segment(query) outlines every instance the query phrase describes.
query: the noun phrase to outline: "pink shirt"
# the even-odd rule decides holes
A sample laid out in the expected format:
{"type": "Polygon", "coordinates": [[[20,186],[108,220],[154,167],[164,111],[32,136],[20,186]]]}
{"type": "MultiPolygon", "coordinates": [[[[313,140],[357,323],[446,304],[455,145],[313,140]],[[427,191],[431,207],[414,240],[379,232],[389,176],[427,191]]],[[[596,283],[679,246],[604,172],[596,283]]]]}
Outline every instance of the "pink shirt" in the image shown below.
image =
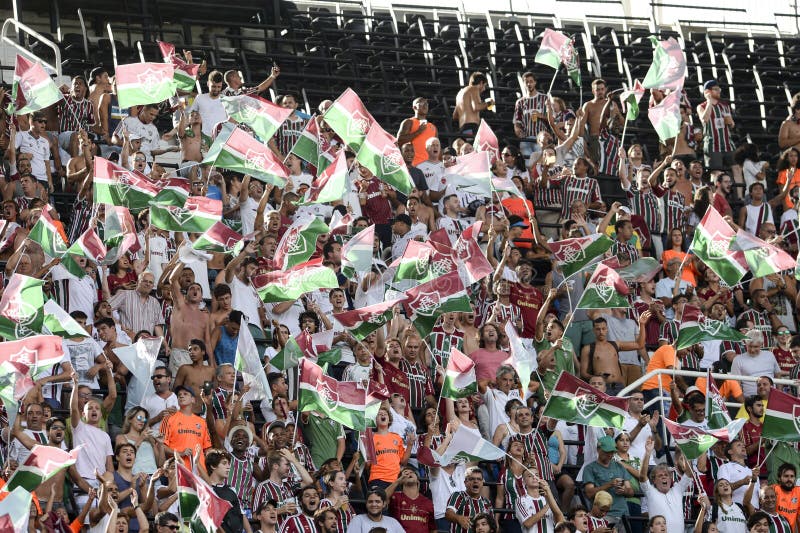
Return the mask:
{"type": "Polygon", "coordinates": [[[491,351],[484,349],[477,349],[468,356],[476,363],[475,368],[477,381],[486,380],[495,381],[497,369],[509,358],[509,354],[503,350],[491,351]]]}

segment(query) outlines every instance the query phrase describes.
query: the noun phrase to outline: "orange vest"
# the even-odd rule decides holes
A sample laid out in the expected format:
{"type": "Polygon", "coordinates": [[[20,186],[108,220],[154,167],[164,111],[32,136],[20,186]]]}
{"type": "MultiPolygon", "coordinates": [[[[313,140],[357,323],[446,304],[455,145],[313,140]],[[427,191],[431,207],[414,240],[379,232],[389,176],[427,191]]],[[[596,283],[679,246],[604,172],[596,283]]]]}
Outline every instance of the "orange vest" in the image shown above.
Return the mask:
{"type": "MultiPolygon", "coordinates": [[[[427,126],[424,132],[414,138],[411,142],[415,150],[415,156],[412,165],[415,166],[427,160],[428,156],[426,149],[426,143],[429,138],[437,137],[438,133],[437,128],[431,123],[427,121],[427,126]]],[[[412,125],[410,131],[413,132],[420,128],[420,122],[417,118],[413,117],[410,120],[412,125]]]]}

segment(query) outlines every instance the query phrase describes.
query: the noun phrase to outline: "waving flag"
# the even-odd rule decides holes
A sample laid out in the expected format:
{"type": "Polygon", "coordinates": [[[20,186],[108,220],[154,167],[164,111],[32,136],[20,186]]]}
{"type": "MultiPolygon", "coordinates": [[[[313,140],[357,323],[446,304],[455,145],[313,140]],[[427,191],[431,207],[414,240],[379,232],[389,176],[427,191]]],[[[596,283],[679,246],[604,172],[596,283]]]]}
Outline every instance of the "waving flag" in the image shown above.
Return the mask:
{"type": "Polygon", "coordinates": [[[332,164],[319,173],[317,177],[312,183],[303,200],[298,202],[297,205],[306,205],[332,202],[341,200],[345,196],[347,181],[348,169],[346,157],[344,150],[340,150],[337,154],[332,164]]]}
{"type": "Polygon", "coordinates": [[[291,152],[312,165],[316,166],[320,154],[319,145],[319,130],[316,118],[318,117],[314,114],[306,123],[304,129],[293,146],[291,152]]]}
{"type": "Polygon", "coordinates": [[[620,100],[624,105],[626,113],[626,120],[635,120],[639,114],[639,103],[644,94],[645,89],[638,79],[634,81],[634,85],[632,89],[624,91],[620,93],[620,100]]]}
{"type": "Polygon", "coordinates": [[[297,300],[305,293],[324,288],[338,288],[339,284],[336,274],[331,268],[322,265],[320,260],[314,260],[293,267],[287,271],[276,271],[255,277],[252,282],[263,302],[280,302],[297,300]]]}
{"type": "Polygon", "coordinates": [[[249,385],[250,389],[242,396],[244,401],[272,401],[271,390],[268,383],[263,364],[261,362],[255,342],[249,329],[247,320],[242,316],[235,355],[234,366],[242,375],[244,385],[249,385]]]}
{"type": "Polygon", "coordinates": [[[470,285],[479,281],[492,274],[494,270],[479,245],[477,240],[482,226],[482,221],[477,221],[466,229],[461,234],[456,240],[453,247],[453,256],[458,266],[466,285],[470,285]]]}
{"type": "Polygon", "coordinates": [[[398,298],[385,301],[375,304],[350,311],[346,311],[332,314],[335,321],[350,332],[356,339],[362,340],[375,330],[384,325],[393,317],[393,307],[403,301],[403,298],[398,298]]]}
{"type": "Polygon", "coordinates": [[[61,100],[63,96],[53,81],[40,64],[29,60],[21,55],[17,54],[11,94],[10,114],[26,114],[46,108],[61,100]]]}
{"type": "Polygon", "coordinates": [[[191,92],[195,90],[200,65],[188,63],[177,54],[174,45],[161,41],[157,41],[165,63],[171,64],[174,69],[174,79],[177,89],[182,91],[191,92]]]}
{"type": "Polygon", "coordinates": [[[17,487],[5,498],[0,503],[0,531],[9,531],[22,532],[29,530],[29,520],[32,497],[32,493],[21,487],[17,487]]]}
{"type": "Polygon", "coordinates": [[[736,235],[734,231],[717,211],[714,207],[709,207],[701,222],[696,227],[690,249],[696,255],[729,286],[733,286],[740,281],[747,271],[747,263],[743,252],[730,250],[730,245],[736,235]]]}
{"type": "Polygon", "coordinates": [[[437,319],[441,314],[449,312],[472,312],[470,301],[463,283],[455,271],[440,276],[428,282],[409,289],[406,293],[407,297],[404,304],[407,315],[421,336],[425,338],[433,328],[437,319]]]}
{"type": "Polygon", "coordinates": [[[93,188],[93,198],[96,203],[101,203],[122,206],[135,210],[140,210],[147,207],[149,203],[160,192],[159,188],[144,175],[133,170],[128,170],[101,157],[95,157],[93,188]]]}
{"type": "Polygon", "coordinates": [[[365,412],[366,406],[366,390],[362,388],[355,382],[340,382],[329,376],[325,375],[320,367],[304,357],[300,362],[300,371],[298,401],[298,412],[317,411],[349,428],[363,432],[366,428],[365,412]]]}
{"type": "Polygon", "coordinates": [[[75,277],[82,278],[87,275],[83,267],[82,269],[73,256],[82,257],[86,258],[98,264],[105,258],[107,251],[105,245],[92,227],[89,227],[68,249],[61,262],[62,266],[75,277]]]}
{"type": "Polygon", "coordinates": [[[254,95],[238,95],[236,96],[222,96],[221,101],[228,115],[237,122],[245,124],[251,128],[263,143],[268,142],[278,130],[283,122],[293,113],[292,109],[281,107],[254,95]]]}
{"type": "Polygon", "coordinates": [[[626,297],[629,291],[627,285],[621,278],[617,272],[603,264],[598,264],[584,291],[576,308],[586,309],[628,308],[630,305],[626,297]]]}
{"type": "Polygon", "coordinates": [[[18,466],[2,489],[3,492],[13,492],[18,486],[29,492],[35,491],[40,484],[50,479],[56,474],[74,464],[81,449],[79,448],[69,452],[54,446],[34,445],[30,454],[23,464],[18,466]]]}
{"type": "Polygon", "coordinates": [[[28,337],[33,334],[40,333],[44,319],[42,309],[44,305],[43,280],[15,273],[11,278],[0,299],[0,316],[10,322],[5,324],[2,333],[4,337],[11,335],[14,338],[28,337]],[[10,327],[12,332],[6,331],[10,327]]]}
{"type": "Polygon", "coordinates": [[[224,253],[232,253],[237,244],[242,240],[243,236],[234,231],[221,222],[217,222],[207,230],[192,244],[192,248],[196,250],[224,253]]]}
{"type": "Polygon", "coordinates": [[[728,442],[734,440],[747,420],[742,418],[732,420],[729,414],[725,401],[712,377],[711,369],[709,369],[707,375],[706,398],[706,409],[707,425],[710,430],[725,430],[723,435],[715,433],[715,437],[728,442]]]}
{"type": "Polygon", "coordinates": [[[192,196],[186,199],[184,207],[158,205],[153,202],[150,209],[150,221],[153,227],[169,231],[183,231],[191,233],[203,233],[220,221],[222,213],[222,204],[220,200],[204,197],[192,196]]]}
{"type": "Polygon", "coordinates": [[[44,313],[42,332],[65,338],[86,337],[90,336],[86,330],[81,326],[59,305],[51,299],[46,301],[43,309],[44,313]]]}
{"type": "Polygon", "coordinates": [[[685,304],[682,316],[678,337],[676,343],[676,350],[680,350],[701,342],[708,340],[728,340],[737,341],[744,340],[746,336],[721,321],[714,320],[707,317],[702,313],[700,309],[689,304],[685,304]]]}
{"type": "Polygon", "coordinates": [[[618,273],[623,280],[639,283],[651,280],[662,268],[661,262],[651,257],[644,257],[637,260],[625,267],[621,267],[617,257],[614,256],[602,262],[618,272],[618,273]]]}
{"type": "Polygon", "coordinates": [[[455,463],[463,463],[483,461],[496,461],[505,457],[505,452],[480,436],[477,432],[467,429],[464,425],[460,425],[454,434],[445,452],[441,455],[426,447],[420,447],[418,460],[422,463],[432,467],[446,466],[455,463]]]}
{"type": "Polygon", "coordinates": [[[445,168],[444,179],[455,186],[458,190],[484,197],[491,197],[492,189],[492,181],[493,175],[491,171],[490,152],[486,151],[476,151],[468,154],[456,157],[456,165],[445,168]]]}
{"type": "Polygon", "coordinates": [[[118,357],[120,361],[130,372],[142,386],[141,392],[142,396],[140,400],[132,399],[140,405],[149,394],[155,393],[151,378],[156,366],[158,354],[163,340],[161,337],[156,337],[142,336],[134,344],[119,347],[112,350],[114,354],[118,357]]]}
{"type": "Polygon", "coordinates": [[[698,458],[715,444],[719,440],[704,430],[697,427],[688,426],[684,426],[670,420],[666,417],[661,417],[667,429],[686,458],[690,460],[698,458]]]}
{"type": "Polygon", "coordinates": [[[628,397],[609,396],[569,373],[562,371],[547,403],[544,410],[543,415],[559,420],[596,427],[613,427],[622,429],[627,415],[628,397]]]}
{"type": "Polygon", "coordinates": [[[800,442],[800,399],[772,387],[769,394],[762,431],[762,438],[791,442],[800,442]]]}
{"type": "Polygon", "coordinates": [[[477,383],[475,369],[475,362],[458,349],[453,348],[448,361],[441,393],[442,397],[453,399],[453,400],[469,396],[477,392],[477,383]]]}
{"type": "Polygon", "coordinates": [[[175,94],[176,86],[174,79],[174,68],[171,64],[161,63],[132,63],[134,64],[116,65],[115,76],[119,108],[126,108],[137,105],[159,103],[169,99],[175,94]]]}
{"type": "Polygon", "coordinates": [[[52,335],[37,335],[23,339],[0,343],[0,366],[12,365],[22,372],[26,373],[36,380],[53,366],[59,363],[63,357],[62,338],[52,335]]]}
{"type": "Polygon", "coordinates": [[[169,205],[182,206],[191,193],[191,187],[189,182],[186,178],[176,177],[170,177],[158,182],[159,191],[154,199],[155,202],[161,205],[169,205]]]}
{"type": "Polygon", "coordinates": [[[527,392],[531,374],[538,369],[538,363],[536,350],[532,348],[529,350],[525,348],[517,332],[516,328],[512,322],[509,321],[504,324],[504,331],[509,341],[509,346],[510,356],[504,363],[512,366],[517,372],[522,390],[527,392]]]}
{"type": "Polygon", "coordinates": [[[347,88],[323,115],[325,121],[354,153],[358,153],[362,146],[371,127],[377,123],[373,117],[367,110],[360,98],[351,88],[347,88]]]}
{"type": "Polygon", "coordinates": [[[581,85],[581,79],[578,54],[573,41],[563,33],[547,28],[544,33],[538,50],[534,60],[535,62],[547,65],[557,70],[560,68],[560,64],[564,65],[568,73],[576,85],[581,85]]]}
{"type": "Polygon", "coordinates": [[[500,157],[500,151],[498,139],[492,129],[484,119],[481,119],[479,127],[475,135],[474,144],[475,151],[489,152],[494,160],[499,159],[500,157]]]}
{"type": "Polygon", "coordinates": [[[554,255],[560,267],[565,278],[567,278],[586,267],[601,259],[603,254],[613,245],[613,240],[604,234],[596,233],[586,237],[572,238],[554,242],[547,243],[554,255]]]}
{"type": "Polygon", "coordinates": [[[288,228],[277,245],[274,257],[275,264],[283,270],[307,261],[317,249],[317,240],[319,236],[329,233],[330,229],[324,222],[311,214],[309,218],[297,220],[288,228]]]}
{"type": "Polygon", "coordinates": [[[252,136],[227,121],[223,126],[201,164],[214,166],[250,175],[264,182],[269,183],[281,188],[285,187],[290,172],[286,167],[265,144],[258,141],[252,136]]]}
{"type": "Polygon", "coordinates": [[[669,89],[678,93],[682,90],[687,72],[685,57],[679,43],[672,37],[665,41],[660,41],[652,35],[650,39],[654,47],[653,63],[647,73],[642,84],[643,88],[669,89]]]}
{"type": "Polygon", "coordinates": [[[455,262],[450,248],[445,252],[441,246],[434,243],[429,235],[429,242],[424,242],[409,240],[403,254],[390,265],[395,268],[394,281],[409,280],[428,281],[451,272],[457,272],[458,268],[455,262]]]}
{"type": "Polygon", "coordinates": [[[407,167],[400,151],[396,144],[396,138],[388,133],[375,122],[370,128],[365,137],[356,156],[359,163],[370,170],[375,176],[403,194],[408,195],[414,186],[407,167]]]}
{"type": "Polygon", "coordinates": [[[752,273],[754,279],[767,276],[795,268],[797,260],[777,246],[771,244],[740,228],[737,232],[735,238],[731,243],[731,250],[739,250],[743,252],[747,264],[752,273]]]}
{"type": "Polygon", "coordinates": [[[373,224],[353,236],[343,247],[341,253],[341,272],[350,279],[357,273],[366,273],[370,272],[373,261],[373,251],[374,243],[375,225],[373,224]]]}
{"type": "Polygon", "coordinates": [[[107,248],[107,254],[100,264],[107,265],[111,265],[117,261],[121,256],[129,251],[135,251],[139,246],[136,231],[136,227],[130,212],[126,207],[106,205],[104,214],[103,241],[107,248]]]}
{"type": "Polygon", "coordinates": [[[182,461],[176,461],[177,473],[177,488],[180,514],[183,521],[191,521],[191,531],[203,531],[207,533],[215,532],[220,528],[226,514],[231,508],[231,503],[217,496],[213,489],[184,465],[182,461]]]}
{"type": "Polygon", "coordinates": [[[40,216],[29,233],[28,238],[40,245],[45,255],[51,258],[61,258],[66,252],[68,247],[55,224],[49,212],[49,206],[42,208],[40,216]]]}
{"type": "Polygon", "coordinates": [[[648,116],[661,141],[663,142],[676,137],[680,134],[682,123],[682,118],[680,113],[681,91],[675,91],[664,97],[659,104],[652,107],[648,110],[648,116]]]}

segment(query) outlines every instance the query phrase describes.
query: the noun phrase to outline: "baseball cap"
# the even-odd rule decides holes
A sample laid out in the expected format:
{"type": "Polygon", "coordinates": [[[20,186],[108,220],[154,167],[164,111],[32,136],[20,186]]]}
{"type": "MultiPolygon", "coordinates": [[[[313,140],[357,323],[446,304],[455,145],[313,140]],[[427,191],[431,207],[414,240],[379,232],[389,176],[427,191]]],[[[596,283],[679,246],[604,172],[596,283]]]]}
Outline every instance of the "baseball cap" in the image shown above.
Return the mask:
{"type": "Polygon", "coordinates": [[[598,439],[598,448],[605,452],[612,452],[616,451],[616,444],[613,438],[607,435],[598,439]]]}
{"type": "Polygon", "coordinates": [[[632,215],[632,212],[630,208],[626,206],[620,206],[618,210],[620,212],[625,213],[629,215],[632,215]]]}
{"type": "Polygon", "coordinates": [[[686,389],[684,396],[684,399],[694,393],[698,393],[704,396],[705,396],[705,393],[695,386],[691,386],[686,389]]]}
{"type": "Polygon", "coordinates": [[[704,86],[704,90],[708,90],[714,87],[719,86],[718,82],[715,80],[709,80],[705,82],[704,86]]]}
{"type": "Polygon", "coordinates": [[[129,136],[129,138],[131,141],[140,140],[142,139],[142,136],[138,134],[134,133],[130,133],[129,136]]]}
{"type": "Polygon", "coordinates": [[[508,217],[509,227],[519,227],[525,229],[529,227],[529,226],[525,224],[523,218],[517,215],[512,215],[508,217]]]}
{"type": "Polygon", "coordinates": [[[179,385],[181,386],[176,387],[173,391],[176,395],[182,390],[186,391],[194,397],[196,397],[196,395],[193,389],[189,386],[183,385],[179,385]]]}

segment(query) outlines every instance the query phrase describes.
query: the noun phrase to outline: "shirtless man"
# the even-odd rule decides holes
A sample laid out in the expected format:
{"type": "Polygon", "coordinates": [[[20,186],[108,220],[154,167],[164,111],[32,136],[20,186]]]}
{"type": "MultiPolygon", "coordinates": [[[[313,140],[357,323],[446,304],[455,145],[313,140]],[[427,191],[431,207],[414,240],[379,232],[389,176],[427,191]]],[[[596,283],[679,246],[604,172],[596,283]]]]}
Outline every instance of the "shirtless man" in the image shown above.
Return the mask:
{"type": "MultiPolygon", "coordinates": [[[[616,168],[616,164],[603,166],[605,148],[603,144],[615,141],[613,137],[607,141],[601,140],[600,136],[603,131],[607,129],[607,122],[609,118],[618,121],[622,119],[622,115],[616,103],[610,100],[606,94],[607,89],[605,81],[601,79],[595,79],[592,83],[592,91],[594,98],[584,104],[583,109],[585,116],[585,122],[589,127],[589,143],[588,148],[591,159],[597,163],[600,172],[608,173],[609,166],[616,168]]],[[[616,153],[612,159],[616,160],[616,153]]]]}
{"type": "Polygon", "coordinates": [[[792,98],[792,114],[781,125],[778,137],[778,143],[781,150],[787,149],[792,146],[800,147],[800,92],[792,98]]]}
{"type": "Polygon", "coordinates": [[[460,90],[456,97],[456,104],[453,113],[453,120],[458,122],[459,126],[459,135],[464,137],[473,138],[476,133],[480,123],[480,112],[486,110],[495,104],[494,99],[489,99],[485,102],[481,99],[481,95],[489,85],[486,77],[483,73],[477,72],[473,72],[470,76],[468,85],[460,90]]]}
{"type": "MultiPolygon", "coordinates": [[[[193,282],[189,284],[185,296],[181,295],[181,286],[180,279],[183,275],[183,268],[175,268],[170,277],[173,299],[173,310],[170,323],[170,332],[172,340],[172,348],[170,358],[170,368],[176,371],[182,365],[188,363],[189,357],[188,351],[183,347],[188,346],[192,339],[201,339],[204,343],[209,344],[209,315],[208,311],[200,307],[203,300],[202,295],[202,287],[198,284],[193,282]]],[[[214,366],[213,360],[210,364],[214,366]]]]}
{"type": "MultiPolygon", "coordinates": [[[[213,382],[215,377],[215,366],[209,366],[214,364],[214,358],[207,356],[206,348],[206,344],[199,339],[192,339],[188,345],[188,351],[191,363],[182,365],[179,369],[175,378],[174,388],[181,386],[188,386],[197,391],[202,389],[204,382],[213,382]],[[209,365],[205,364],[207,358],[209,365]]],[[[200,413],[203,407],[202,403],[198,402],[194,407],[195,413],[200,413]]]]}
{"type": "Polygon", "coordinates": [[[199,111],[195,110],[189,113],[187,123],[187,114],[184,109],[177,128],[181,151],[181,163],[189,161],[200,162],[204,159],[201,151],[202,141],[202,120],[199,111]]]}
{"type": "Polygon", "coordinates": [[[85,130],[81,130],[77,133],[79,141],[79,154],[70,159],[67,166],[67,182],[74,187],[79,189],[93,168],[93,156],[96,155],[96,146],[85,130]]]}
{"type": "Polygon", "coordinates": [[[92,70],[90,74],[90,88],[88,98],[93,104],[95,115],[92,131],[100,136],[107,144],[111,144],[110,132],[108,130],[107,109],[101,109],[101,103],[104,99],[104,96],[112,93],[112,88],[107,69],[101,66],[92,70]],[[101,117],[101,110],[107,112],[101,117]]]}
{"type": "Polygon", "coordinates": [[[580,364],[580,372],[581,378],[587,381],[594,375],[599,375],[605,378],[608,389],[608,394],[615,395],[624,387],[624,381],[618,355],[619,351],[638,351],[644,347],[646,334],[646,326],[651,316],[650,311],[646,311],[639,316],[639,334],[635,342],[618,342],[613,344],[607,340],[608,326],[606,320],[602,317],[595,318],[593,322],[593,329],[596,339],[594,343],[584,346],[581,351],[580,364]]]}

